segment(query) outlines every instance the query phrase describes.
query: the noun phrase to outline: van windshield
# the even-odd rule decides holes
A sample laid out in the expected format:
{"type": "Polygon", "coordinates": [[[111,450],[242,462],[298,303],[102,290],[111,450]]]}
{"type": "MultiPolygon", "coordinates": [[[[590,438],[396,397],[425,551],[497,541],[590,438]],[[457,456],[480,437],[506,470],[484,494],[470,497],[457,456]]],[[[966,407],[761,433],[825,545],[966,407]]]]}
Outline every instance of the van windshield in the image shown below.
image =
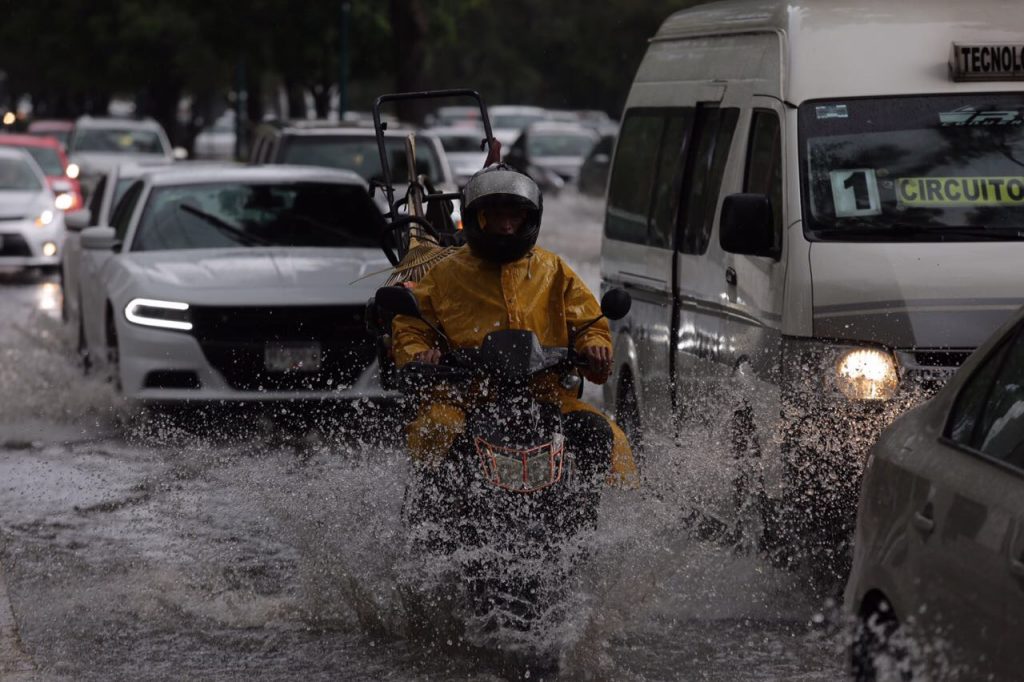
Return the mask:
{"type": "Polygon", "coordinates": [[[809,239],[848,241],[967,241],[1024,239],[1024,94],[974,94],[818,101],[801,104],[799,111],[802,185],[806,233],[809,239]]]}

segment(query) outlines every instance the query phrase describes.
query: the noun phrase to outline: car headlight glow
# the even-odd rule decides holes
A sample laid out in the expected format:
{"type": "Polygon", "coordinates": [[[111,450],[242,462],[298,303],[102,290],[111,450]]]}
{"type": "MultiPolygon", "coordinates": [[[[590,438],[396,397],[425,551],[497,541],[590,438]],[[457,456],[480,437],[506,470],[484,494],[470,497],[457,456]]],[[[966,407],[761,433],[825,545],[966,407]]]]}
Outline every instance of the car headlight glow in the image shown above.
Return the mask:
{"type": "Polygon", "coordinates": [[[80,167],[75,163],[69,163],[67,167],[65,172],[67,177],[71,179],[76,179],[80,174],[80,167]]]}
{"type": "Polygon", "coordinates": [[[188,303],[141,298],[135,298],[128,303],[124,310],[125,317],[128,321],[137,325],[185,331],[192,331],[193,325],[190,320],[189,307],[188,303]]]}
{"type": "Polygon", "coordinates": [[[34,223],[36,227],[45,227],[49,225],[53,222],[55,215],[54,211],[50,209],[44,209],[39,215],[34,217],[34,223]]]}
{"type": "Polygon", "coordinates": [[[888,400],[895,395],[899,382],[894,357],[889,353],[875,349],[855,349],[847,352],[841,356],[836,367],[838,388],[848,398],[854,400],[888,400]]]}
{"type": "Polygon", "coordinates": [[[71,194],[66,192],[58,195],[55,199],[55,206],[57,209],[66,211],[72,207],[74,203],[74,199],[71,194]]]}
{"type": "Polygon", "coordinates": [[[48,241],[43,244],[42,250],[44,257],[54,257],[57,253],[57,246],[54,242],[48,241]]]}

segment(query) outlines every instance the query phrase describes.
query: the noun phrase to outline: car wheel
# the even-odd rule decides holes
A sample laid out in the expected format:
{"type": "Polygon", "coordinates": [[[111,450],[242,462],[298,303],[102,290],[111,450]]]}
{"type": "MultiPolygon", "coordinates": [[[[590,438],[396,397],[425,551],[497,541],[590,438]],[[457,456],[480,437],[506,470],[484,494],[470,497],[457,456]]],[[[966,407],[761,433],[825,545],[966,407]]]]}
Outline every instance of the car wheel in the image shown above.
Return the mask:
{"type": "Polygon", "coordinates": [[[887,599],[878,596],[873,604],[869,602],[864,609],[857,625],[851,650],[851,671],[853,678],[859,682],[874,682],[878,680],[915,680],[911,656],[905,629],[900,622],[887,599]]]}
{"type": "Polygon", "coordinates": [[[107,316],[107,365],[111,382],[118,393],[122,391],[122,385],[120,376],[119,349],[119,344],[112,310],[108,305],[107,316]]]}
{"type": "Polygon", "coordinates": [[[77,355],[84,375],[88,375],[92,367],[92,363],[85,337],[84,324],[84,319],[81,313],[82,309],[82,305],[80,301],[79,306],[78,324],[76,326],[76,349],[77,355]]]}

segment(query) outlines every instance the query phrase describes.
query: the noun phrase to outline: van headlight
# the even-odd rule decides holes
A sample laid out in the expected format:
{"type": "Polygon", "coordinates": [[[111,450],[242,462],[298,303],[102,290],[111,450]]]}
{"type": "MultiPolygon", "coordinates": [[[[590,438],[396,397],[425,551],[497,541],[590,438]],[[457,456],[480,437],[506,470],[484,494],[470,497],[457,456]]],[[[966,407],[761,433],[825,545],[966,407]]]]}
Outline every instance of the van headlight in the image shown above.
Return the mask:
{"type": "Polygon", "coordinates": [[[838,389],[850,400],[888,400],[895,396],[899,383],[895,361],[891,353],[872,348],[863,348],[847,351],[841,355],[836,365],[836,381],[838,389]]]}
{"type": "Polygon", "coordinates": [[[124,310],[125,317],[129,322],[143,326],[186,331],[191,331],[193,327],[190,317],[189,304],[181,302],[168,301],[140,298],[135,298],[128,303],[124,310]]]}

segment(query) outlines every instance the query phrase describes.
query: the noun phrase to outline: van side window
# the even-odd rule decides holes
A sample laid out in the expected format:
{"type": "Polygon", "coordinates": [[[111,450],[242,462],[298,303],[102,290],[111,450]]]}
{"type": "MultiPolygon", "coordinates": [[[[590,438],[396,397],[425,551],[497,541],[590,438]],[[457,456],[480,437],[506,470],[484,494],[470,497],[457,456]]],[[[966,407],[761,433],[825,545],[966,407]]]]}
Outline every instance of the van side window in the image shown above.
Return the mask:
{"type": "Polygon", "coordinates": [[[638,112],[628,112],[622,125],[608,193],[605,233],[609,239],[646,244],[648,229],[648,215],[665,119],[661,112],[647,110],[638,112]]]}
{"type": "Polygon", "coordinates": [[[756,193],[768,196],[771,204],[777,245],[781,244],[782,224],[782,151],[779,119],[775,111],[760,109],[755,109],[752,116],[743,191],[750,193],[756,193]]]}
{"type": "Polygon", "coordinates": [[[651,216],[650,230],[648,243],[652,246],[668,249],[672,248],[677,214],[679,209],[680,189],[683,177],[684,155],[684,146],[693,123],[693,109],[672,110],[668,115],[661,142],[651,216]]]}
{"type": "Polygon", "coordinates": [[[722,109],[712,105],[699,105],[696,111],[693,142],[695,149],[690,153],[684,178],[683,197],[683,209],[680,213],[680,236],[677,249],[682,253],[699,255],[706,252],[710,238],[718,197],[730,146],[738,119],[739,110],[735,108],[722,109]]]}

